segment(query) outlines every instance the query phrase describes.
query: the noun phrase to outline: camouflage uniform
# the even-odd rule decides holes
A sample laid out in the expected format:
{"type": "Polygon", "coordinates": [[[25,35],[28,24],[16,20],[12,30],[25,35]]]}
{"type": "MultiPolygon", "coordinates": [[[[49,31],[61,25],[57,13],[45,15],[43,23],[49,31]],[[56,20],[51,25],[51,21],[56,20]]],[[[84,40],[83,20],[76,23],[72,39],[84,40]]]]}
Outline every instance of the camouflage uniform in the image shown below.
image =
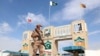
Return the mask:
{"type": "MultiPolygon", "coordinates": [[[[32,48],[33,46],[33,56],[36,56],[37,51],[39,48],[39,56],[43,56],[44,55],[43,50],[44,52],[44,47],[41,40],[38,40],[39,34],[35,31],[34,30],[31,36],[32,37],[34,42],[33,43],[32,48]]],[[[36,28],[39,33],[40,33],[41,37],[43,37],[43,34],[41,30],[37,28],[36,28]]],[[[42,26],[40,25],[36,25],[40,27],[42,26]]]]}

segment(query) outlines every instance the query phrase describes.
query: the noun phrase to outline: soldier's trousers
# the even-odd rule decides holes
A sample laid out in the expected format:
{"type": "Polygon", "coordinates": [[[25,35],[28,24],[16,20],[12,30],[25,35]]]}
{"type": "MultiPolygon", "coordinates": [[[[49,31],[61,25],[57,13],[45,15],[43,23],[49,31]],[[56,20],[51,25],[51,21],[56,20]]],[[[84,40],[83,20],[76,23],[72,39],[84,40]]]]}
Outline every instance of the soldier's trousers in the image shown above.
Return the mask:
{"type": "Polygon", "coordinates": [[[33,56],[36,56],[37,50],[39,50],[39,56],[43,56],[44,54],[44,46],[41,44],[34,44],[33,47],[33,56]]]}

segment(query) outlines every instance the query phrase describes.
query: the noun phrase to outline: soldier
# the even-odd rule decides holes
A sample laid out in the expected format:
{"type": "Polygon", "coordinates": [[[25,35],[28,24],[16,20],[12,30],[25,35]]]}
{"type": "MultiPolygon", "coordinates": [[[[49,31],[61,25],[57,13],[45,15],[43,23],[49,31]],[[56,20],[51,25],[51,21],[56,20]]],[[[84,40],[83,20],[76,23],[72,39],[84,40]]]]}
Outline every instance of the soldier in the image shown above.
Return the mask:
{"type": "Polygon", "coordinates": [[[33,56],[36,56],[37,51],[39,48],[39,54],[40,52],[39,56],[43,56],[44,55],[43,50],[44,52],[43,48],[44,50],[44,43],[42,39],[43,35],[43,34],[40,28],[43,26],[40,25],[36,25],[36,27],[31,36],[33,40],[34,41],[32,45],[33,49],[33,56]]]}

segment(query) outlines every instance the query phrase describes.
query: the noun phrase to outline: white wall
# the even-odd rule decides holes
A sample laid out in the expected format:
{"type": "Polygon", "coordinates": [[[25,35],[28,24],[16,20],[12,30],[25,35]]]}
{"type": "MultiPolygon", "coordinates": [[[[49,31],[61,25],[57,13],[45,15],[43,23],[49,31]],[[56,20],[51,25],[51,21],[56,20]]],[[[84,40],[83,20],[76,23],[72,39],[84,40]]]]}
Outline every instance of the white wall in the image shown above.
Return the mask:
{"type": "Polygon", "coordinates": [[[3,51],[0,51],[0,56],[7,56],[11,54],[8,53],[3,53],[3,51]]]}
{"type": "Polygon", "coordinates": [[[85,50],[85,56],[100,56],[100,50],[85,50]]]}

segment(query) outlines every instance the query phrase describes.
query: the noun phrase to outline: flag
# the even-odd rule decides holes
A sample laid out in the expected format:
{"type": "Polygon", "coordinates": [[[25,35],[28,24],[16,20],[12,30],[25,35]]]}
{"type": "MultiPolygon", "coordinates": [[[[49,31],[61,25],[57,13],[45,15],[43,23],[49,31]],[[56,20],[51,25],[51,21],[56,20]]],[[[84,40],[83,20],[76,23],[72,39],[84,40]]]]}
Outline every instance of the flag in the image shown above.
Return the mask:
{"type": "Polygon", "coordinates": [[[32,22],[32,19],[27,19],[27,22],[30,23],[32,22]]]}
{"type": "Polygon", "coordinates": [[[86,8],[86,5],[85,4],[81,4],[79,5],[83,8],[86,8]]]}
{"type": "Polygon", "coordinates": [[[56,2],[50,1],[50,6],[56,6],[58,4],[56,2]]]}

